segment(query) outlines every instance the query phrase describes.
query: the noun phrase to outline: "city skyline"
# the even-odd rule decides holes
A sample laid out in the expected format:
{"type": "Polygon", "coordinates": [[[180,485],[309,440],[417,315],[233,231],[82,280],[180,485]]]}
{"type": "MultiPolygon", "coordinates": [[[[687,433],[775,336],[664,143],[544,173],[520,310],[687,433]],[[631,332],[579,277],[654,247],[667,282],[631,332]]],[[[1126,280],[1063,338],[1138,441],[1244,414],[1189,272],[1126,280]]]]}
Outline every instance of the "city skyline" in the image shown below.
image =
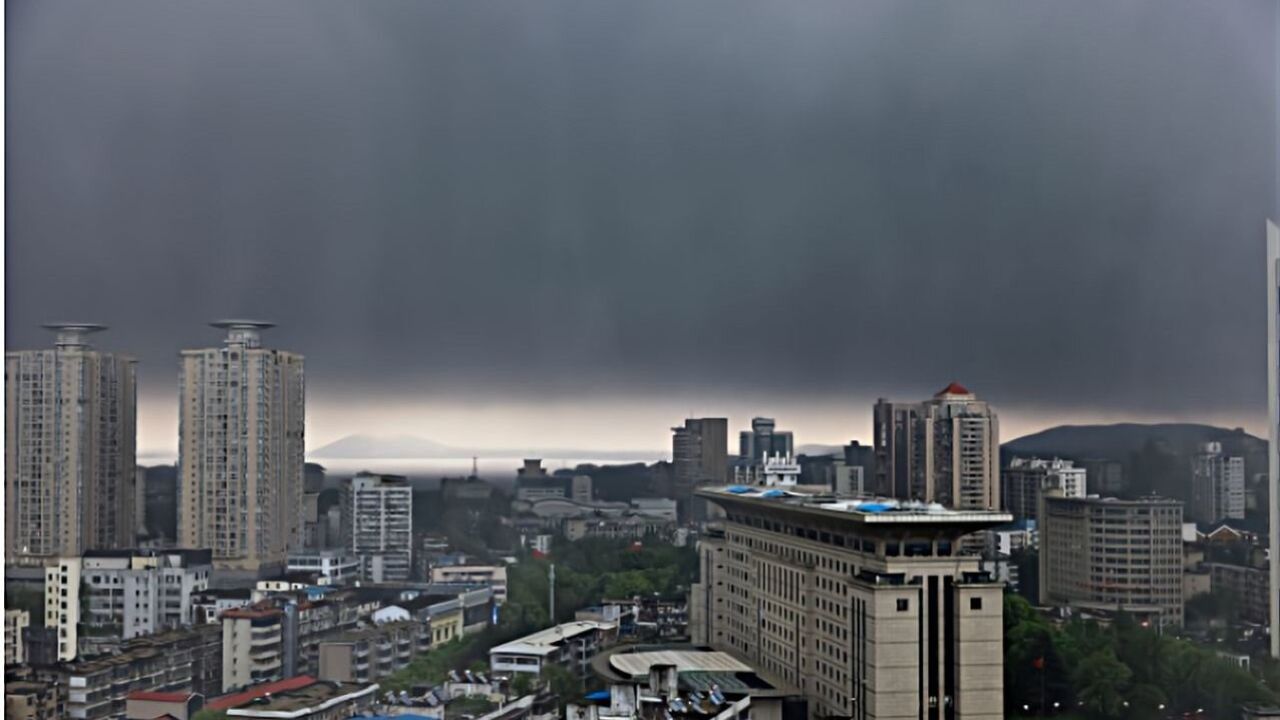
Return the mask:
{"type": "Polygon", "coordinates": [[[1164,7],[1157,22],[1139,7],[991,3],[938,7],[877,2],[806,5],[646,4],[621,11],[556,2],[515,9],[485,3],[360,6],[323,2],[291,5],[10,3],[6,345],[42,347],[39,323],[67,318],[111,324],[108,348],[139,357],[140,452],[164,451],[176,442],[175,354],[199,340],[208,317],[261,316],[279,323],[274,340],[309,357],[311,447],[377,425],[456,444],[665,448],[665,428],[687,416],[777,416],[804,443],[867,439],[876,397],[922,397],[957,380],[999,407],[1010,437],[1061,422],[1194,420],[1263,432],[1265,395],[1262,226],[1276,210],[1274,84],[1274,9],[1261,1],[1221,9],[1185,2],[1164,7]]]}

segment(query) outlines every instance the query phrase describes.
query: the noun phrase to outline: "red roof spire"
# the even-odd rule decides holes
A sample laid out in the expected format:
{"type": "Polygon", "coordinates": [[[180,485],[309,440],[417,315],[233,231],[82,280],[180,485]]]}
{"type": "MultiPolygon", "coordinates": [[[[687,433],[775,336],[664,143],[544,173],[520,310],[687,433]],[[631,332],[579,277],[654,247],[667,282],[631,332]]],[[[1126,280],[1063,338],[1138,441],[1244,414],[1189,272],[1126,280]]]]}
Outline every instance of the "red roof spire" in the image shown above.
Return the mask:
{"type": "Polygon", "coordinates": [[[953,381],[947,386],[937,393],[936,393],[935,397],[947,395],[968,395],[972,394],[968,389],[958,383],[953,381]]]}

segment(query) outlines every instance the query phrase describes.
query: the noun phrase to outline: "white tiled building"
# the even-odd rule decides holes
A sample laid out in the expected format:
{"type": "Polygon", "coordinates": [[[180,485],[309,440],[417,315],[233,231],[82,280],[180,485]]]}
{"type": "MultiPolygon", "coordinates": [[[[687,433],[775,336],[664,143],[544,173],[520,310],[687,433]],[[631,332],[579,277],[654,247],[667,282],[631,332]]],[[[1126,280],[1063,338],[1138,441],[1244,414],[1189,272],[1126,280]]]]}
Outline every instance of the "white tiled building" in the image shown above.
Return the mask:
{"type": "Polygon", "coordinates": [[[591,621],[575,621],[554,626],[490,649],[489,656],[491,673],[497,676],[524,673],[538,675],[548,666],[557,665],[565,668],[579,676],[585,675],[589,661],[597,652],[613,644],[617,638],[618,627],[616,623],[591,621]]]}
{"type": "Polygon", "coordinates": [[[1245,466],[1243,457],[1229,457],[1224,454],[1221,443],[1211,442],[1202,445],[1199,453],[1192,457],[1192,502],[1187,512],[1195,522],[1210,524],[1223,520],[1241,519],[1245,518],[1245,466]]]}
{"type": "Polygon", "coordinates": [[[372,582],[388,582],[409,580],[412,551],[412,489],[405,477],[400,476],[359,473],[345,485],[341,501],[345,548],[360,561],[364,580],[372,582]]]}
{"type": "Polygon", "coordinates": [[[113,651],[125,640],[192,625],[196,621],[192,596],[207,588],[211,571],[209,551],[102,550],[86,552],[82,557],[61,559],[58,564],[47,568],[45,577],[46,627],[58,628],[59,658],[70,659],[78,655],[113,651]]]}

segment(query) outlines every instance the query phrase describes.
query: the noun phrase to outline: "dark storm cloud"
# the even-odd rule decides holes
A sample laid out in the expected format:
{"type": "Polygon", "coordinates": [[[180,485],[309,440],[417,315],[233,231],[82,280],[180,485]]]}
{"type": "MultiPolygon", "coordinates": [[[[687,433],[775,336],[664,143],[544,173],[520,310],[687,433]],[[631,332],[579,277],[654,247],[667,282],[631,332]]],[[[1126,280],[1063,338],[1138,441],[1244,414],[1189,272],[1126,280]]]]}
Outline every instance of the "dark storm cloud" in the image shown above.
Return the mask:
{"type": "Polygon", "coordinates": [[[553,2],[7,2],[7,344],[45,345],[37,323],[70,317],[113,324],[103,344],[140,355],[148,387],[172,388],[177,348],[216,342],[209,317],[259,315],[281,323],[272,342],[306,353],[312,393],[455,389],[459,392],[723,392],[764,387],[799,394],[889,394],[958,378],[1009,404],[1146,411],[1258,411],[1264,391],[1263,221],[1275,207],[1275,23],[1273,3],[553,2]]]}

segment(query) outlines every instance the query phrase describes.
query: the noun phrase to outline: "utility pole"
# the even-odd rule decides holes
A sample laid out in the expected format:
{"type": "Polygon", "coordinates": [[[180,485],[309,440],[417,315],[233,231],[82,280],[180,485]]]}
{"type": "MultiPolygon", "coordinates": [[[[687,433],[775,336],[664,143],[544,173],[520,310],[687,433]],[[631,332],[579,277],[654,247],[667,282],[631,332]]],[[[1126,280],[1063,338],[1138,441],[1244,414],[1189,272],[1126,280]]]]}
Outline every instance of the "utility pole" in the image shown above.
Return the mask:
{"type": "Polygon", "coordinates": [[[553,625],[555,622],[555,565],[552,563],[549,570],[549,620],[553,625]]]}

